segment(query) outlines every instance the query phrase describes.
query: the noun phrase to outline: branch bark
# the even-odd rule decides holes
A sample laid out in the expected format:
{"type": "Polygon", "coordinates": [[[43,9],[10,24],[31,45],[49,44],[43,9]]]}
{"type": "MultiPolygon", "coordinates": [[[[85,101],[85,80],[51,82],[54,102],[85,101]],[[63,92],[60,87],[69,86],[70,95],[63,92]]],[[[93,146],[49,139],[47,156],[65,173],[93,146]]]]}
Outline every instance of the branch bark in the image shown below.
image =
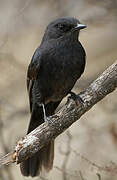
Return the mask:
{"type": "Polygon", "coordinates": [[[117,85],[117,61],[113,64],[98,77],[95,81],[91,83],[89,87],[79,94],[83,101],[83,103],[80,102],[82,101],[77,100],[77,104],[73,99],[68,99],[67,103],[54,115],[50,117],[50,121],[44,123],[38,127],[29,134],[22,138],[17,144],[13,151],[0,159],[0,165],[16,162],[17,164],[20,163],[28,158],[38,151],[47,144],[53,139],[54,139],[63,132],[82,116],[83,114],[93,107],[93,106],[107,95],[116,89],[117,85]]]}

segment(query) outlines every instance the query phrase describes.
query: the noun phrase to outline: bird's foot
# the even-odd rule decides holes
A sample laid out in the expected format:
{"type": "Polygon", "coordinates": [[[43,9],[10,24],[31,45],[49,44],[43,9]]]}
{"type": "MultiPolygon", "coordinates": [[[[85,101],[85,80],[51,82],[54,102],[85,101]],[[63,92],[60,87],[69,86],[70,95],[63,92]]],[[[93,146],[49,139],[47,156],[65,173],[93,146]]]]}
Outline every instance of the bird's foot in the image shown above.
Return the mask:
{"type": "Polygon", "coordinates": [[[45,106],[46,105],[42,104],[44,117],[44,122],[46,122],[50,123],[48,122],[53,123],[52,119],[51,121],[51,116],[48,116],[47,118],[46,113],[45,106]]]}
{"type": "Polygon", "coordinates": [[[49,117],[45,116],[47,117],[44,117],[44,122],[48,122],[49,121],[49,117]]]}
{"type": "Polygon", "coordinates": [[[77,106],[78,104],[79,106],[79,103],[83,105],[84,103],[83,99],[78,95],[77,95],[73,92],[68,93],[71,95],[67,98],[70,98],[74,100],[77,106]]]}
{"type": "Polygon", "coordinates": [[[43,121],[50,123],[54,124],[53,123],[53,122],[51,118],[51,116],[47,116],[49,117],[45,117],[47,118],[43,121]]]}

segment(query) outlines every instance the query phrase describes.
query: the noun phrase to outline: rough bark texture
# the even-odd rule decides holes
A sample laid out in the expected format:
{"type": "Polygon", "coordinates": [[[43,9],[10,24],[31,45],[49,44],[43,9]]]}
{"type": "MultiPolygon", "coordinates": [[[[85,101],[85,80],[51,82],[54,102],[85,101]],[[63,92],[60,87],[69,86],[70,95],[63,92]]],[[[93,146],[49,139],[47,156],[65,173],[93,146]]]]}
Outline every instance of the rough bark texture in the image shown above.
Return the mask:
{"type": "Polygon", "coordinates": [[[17,144],[14,151],[3,157],[0,161],[0,165],[5,164],[12,163],[10,162],[15,162],[19,163],[23,161],[35,153],[53,139],[54,139],[60,134],[63,132],[76,121],[86,112],[94,105],[102,99],[107,95],[116,89],[117,85],[117,61],[112,65],[105,71],[93,82],[91,84],[89,87],[79,94],[83,101],[83,104],[78,98],[77,102],[71,99],[68,99],[68,101],[63,108],[59,110],[56,114],[49,118],[51,122],[47,123],[47,122],[44,123],[29,134],[20,140],[17,144]]]}

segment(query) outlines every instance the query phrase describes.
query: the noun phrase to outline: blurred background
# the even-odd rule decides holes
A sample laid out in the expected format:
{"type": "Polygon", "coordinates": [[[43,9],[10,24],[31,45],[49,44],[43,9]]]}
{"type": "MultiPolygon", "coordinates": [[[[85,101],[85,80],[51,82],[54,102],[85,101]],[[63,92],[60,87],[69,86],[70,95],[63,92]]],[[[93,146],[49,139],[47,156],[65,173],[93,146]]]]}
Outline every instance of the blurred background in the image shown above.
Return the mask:
{"type": "MultiPolygon", "coordinates": [[[[80,34],[80,40],[85,48],[87,55],[87,62],[85,72],[74,88],[74,91],[78,93],[86,87],[100,74],[117,59],[117,0],[46,0],[3,0],[5,1],[0,0],[0,80],[0,156],[1,156],[11,151],[18,139],[25,135],[27,130],[30,116],[29,111],[28,97],[26,87],[26,75],[27,67],[35,50],[40,43],[46,26],[53,20],[59,17],[68,16],[72,16],[78,18],[83,23],[87,25],[87,29],[83,30],[80,34]]],[[[70,128],[58,137],[55,144],[55,158],[53,170],[47,176],[44,172],[39,179],[48,180],[55,180],[68,180],[117,180],[117,98],[117,90],[109,95],[96,105],[77,122],[73,124],[70,128]]],[[[0,169],[0,180],[21,180],[26,179],[21,175],[18,164],[17,166],[13,164],[0,169]]]]}

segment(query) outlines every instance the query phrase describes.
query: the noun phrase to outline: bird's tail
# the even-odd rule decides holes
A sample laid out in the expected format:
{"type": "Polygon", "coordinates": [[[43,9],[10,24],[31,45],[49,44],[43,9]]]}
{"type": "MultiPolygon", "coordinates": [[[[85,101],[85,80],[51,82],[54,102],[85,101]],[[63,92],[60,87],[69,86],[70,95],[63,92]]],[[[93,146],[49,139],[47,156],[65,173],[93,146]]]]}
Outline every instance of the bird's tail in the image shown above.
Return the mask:
{"type": "MultiPolygon", "coordinates": [[[[54,141],[51,141],[48,145],[44,147],[36,153],[30,158],[26,160],[20,164],[21,173],[25,176],[30,176],[34,177],[39,175],[42,169],[43,166],[46,171],[47,171],[51,170],[53,166],[54,152],[54,141]]],[[[43,116],[43,112],[42,107],[36,106],[35,107],[31,115],[30,123],[29,126],[27,135],[29,133],[44,122],[43,116]]],[[[45,108],[46,108],[46,115],[49,116],[53,114],[60,102],[60,101],[58,102],[51,102],[47,104],[45,108]]]]}

